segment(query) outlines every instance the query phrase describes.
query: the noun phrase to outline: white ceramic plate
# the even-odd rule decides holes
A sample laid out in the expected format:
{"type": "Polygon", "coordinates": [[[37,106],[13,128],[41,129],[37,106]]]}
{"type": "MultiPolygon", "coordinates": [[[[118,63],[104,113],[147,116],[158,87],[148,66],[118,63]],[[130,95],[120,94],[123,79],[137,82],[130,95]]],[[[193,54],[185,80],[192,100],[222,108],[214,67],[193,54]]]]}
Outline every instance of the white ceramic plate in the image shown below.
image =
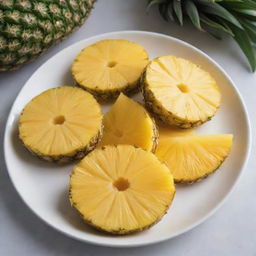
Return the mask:
{"type": "Polygon", "coordinates": [[[246,162],[250,146],[250,129],[246,111],[240,96],[233,83],[224,70],[205,54],[191,45],[168,36],[154,33],[135,31],[128,31],[104,34],[81,41],[63,50],[50,59],[36,71],[21,90],[12,107],[7,123],[4,143],[5,149],[5,158],[11,180],[24,201],[32,210],[38,216],[52,227],[74,238],[95,244],[118,247],[139,246],[155,243],[172,238],[189,230],[201,223],[217,209],[233,188],[246,162]],[[140,44],[146,48],[151,58],[163,55],[171,54],[186,58],[200,65],[211,73],[219,84],[223,98],[221,107],[214,118],[209,122],[198,128],[199,133],[234,133],[234,144],[230,155],[218,171],[205,180],[193,185],[183,186],[177,186],[177,193],[169,212],[159,223],[148,230],[143,232],[125,236],[113,236],[98,232],[85,224],[71,207],[68,200],[68,191],[69,175],[73,165],[59,166],[39,160],[26,151],[19,141],[17,131],[17,122],[21,111],[27,102],[35,96],[45,90],[56,86],[74,84],[70,71],[72,61],[82,48],[102,39],[118,39],[118,38],[130,40],[140,44]]]}

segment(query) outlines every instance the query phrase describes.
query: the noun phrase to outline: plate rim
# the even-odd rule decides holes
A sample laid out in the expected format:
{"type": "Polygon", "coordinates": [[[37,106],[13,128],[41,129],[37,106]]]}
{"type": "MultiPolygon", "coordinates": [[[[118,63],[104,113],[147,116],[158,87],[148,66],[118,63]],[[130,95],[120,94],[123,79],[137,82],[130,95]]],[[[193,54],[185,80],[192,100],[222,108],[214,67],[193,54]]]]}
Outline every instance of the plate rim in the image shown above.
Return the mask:
{"type": "Polygon", "coordinates": [[[16,96],[11,106],[5,126],[3,144],[3,150],[6,167],[11,182],[19,196],[25,204],[31,211],[34,214],[41,220],[49,226],[61,233],[71,238],[94,245],[109,247],[123,248],[140,247],[155,244],[166,241],[185,233],[191,230],[204,222],[214,214],[226,201],[233,191],[247,166],[251,151],[252,145],[251,121],[244,100],[235,83],[223,68],[213,59],[203,51],[193,45],[182,40],[166,34],[140,30],[123,30],[111,32],[103,33],[87,37],[76,42],[62,49],[49,58],[36,69],[26,81],[16,96]],[[119,34],[135,34],[153,36],[171,40],[183,46],[187,47],[201,55],[205,58],[221,72],[229,82],[237,96],[243,111],[245,119],[245,124],[247,135],[247,140],[244,160],[240,169],[240,171],[235,181],[229,190],[217,204],[205,216],[194,223],[183,229],[173,235],[153,240],[148,242],[118,243],[101,242],[95,239],[85,239],[69,233],[55,226],[37,213],[22,195],[15,183],[13,175],[10,171],[11,168],[8,159],[6,150],[8,141],[8,130],[11,123],[13,109],[18,98],[28,83],[37,72],[37,71],[45,66],[51,59],[55,58],[63,52],[68,49],[83,42],[100,39],[102,37],[110,37],[119,34]]]}

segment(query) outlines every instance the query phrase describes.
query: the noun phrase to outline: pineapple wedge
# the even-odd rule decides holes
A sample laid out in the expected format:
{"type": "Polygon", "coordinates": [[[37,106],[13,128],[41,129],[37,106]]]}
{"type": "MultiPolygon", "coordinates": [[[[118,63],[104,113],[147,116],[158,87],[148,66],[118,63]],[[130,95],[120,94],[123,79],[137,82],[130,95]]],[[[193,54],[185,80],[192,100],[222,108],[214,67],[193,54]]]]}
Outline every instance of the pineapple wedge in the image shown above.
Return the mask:
{"type": "Polygon", "coordinates": [[[38,156],[48,161],[62,162],[67,162],[72,160],[81,158],[90,151],[95,148],[97,143],[101,137],[102,133],[102,115],[99,105],[92,95],[79,88],[64,86],[47,90],[34,98],[27,104],[23,110],[19,120],[19,136],[26,148],[38,156]]]}
{"type": "Polygon", "coordinates": [[[148,65],[142,77],[142,87],[146,105],[151,111],[157,115],[159,119],[168,124],[177,126],[181,128],[189,128],[198,126],[212,118],[220,104],[221,94],[215,81],[211,76],[211,75],[196,65],[187,60],[173,56],[162,56],[151,61],[148,65]]]}
{"type": "Polygon", "coordinates": [[[72,73],[75,80],[79,86],[95,95],[98,98],[102,100],[108,100],[117,97],[120,92],[128,93],[132,91],[137,91],[140,77],[145,67],[148,63],[148,56],[146,50],[141,46],[135,43],[125,40],[102,40],[83,49],[73,62],[72,69],[72,73]]]}
{"type": "Polygon", "coordinates": [[[185,132],[188,130],[180,129],[180,132],[176,130],[164,128],[160,128],[159,131],[160,134],[158,146],[156,152],[157,156],[168,165],[173,175],[175,182],[179,183],[192,183],[206,177],[218,169],[228,155],[232,145],[233,135],[229,134],[207,135],[198,135],[192,132],[185,132]]]}
{"type": "Polygon", "coordinates": [[[142,105],[124,95],[125,94],[120,94],[120,95],[108,113],[104,116],[103,123],[104,127],[102,139],[98,146],[110,145],[127,144],[142,148],[148,151],[154,152],[156,148],[158,139],[158,132],[156,127],[154,121],[147,112],[142,105]]]}
{"type": "Polygon", "coordinates": [[[136,148],[130,145],[119,145],[117,146],[106,146],[100,149],[96,149],[85,157],[73,170],[70,180],[70,201],[74,208],[76,208],[86,222],[100,230],[111,233],[118,234],[125,234],[146,229],[153,225],[161,219],[169,207],[175,194],[175,190],[173,178],[170,171],[166,165],[160,162],[155,155],[140,148],[136,148]]]}

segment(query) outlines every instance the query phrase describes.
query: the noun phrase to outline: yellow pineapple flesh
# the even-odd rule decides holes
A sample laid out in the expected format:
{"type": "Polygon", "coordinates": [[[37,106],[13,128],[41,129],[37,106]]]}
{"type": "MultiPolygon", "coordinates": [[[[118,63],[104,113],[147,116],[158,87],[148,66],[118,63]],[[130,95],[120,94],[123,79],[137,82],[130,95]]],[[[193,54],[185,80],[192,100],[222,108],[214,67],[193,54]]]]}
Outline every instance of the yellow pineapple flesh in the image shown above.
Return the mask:
{"type": "Polygon", "coordinates": [[[157,146],[158,132],[156,127],[154,121],[147,112],[142,105],[124,95],[125,94],[120,94],[120,95],[110,110],[106,114],[104,117],[103,122],[104,127],[102,139],[98,146],[110,145],[127,144],[142,148],[148,151],[154,152],[157,146]]]}
{"type": "Polygon", "coordinates": [[[161,134],[161,140],[166,139],[168,139],[170,137],[175,137],[191,135],[195,134],[195,133],[194,129],[181,129],[175,126],[170,126],[158,121],[157,123],[158,127],[159,134],[161,134]]]}
{"type": "Polygon", "coordinates": [[[106,100],[114,98],[118,96],[121,91],[127,93],[138,89],[138,84],[140,76],[148,62],[148,57],[147,53],[143,47],[135,43],[125,40],[102,40],[83,49],[73,62],[72,71],[73,76],[78,85],[94,94],[94,95],[100,99],[106,100]]]}
{"type": "Polygon", "coordinates": [[[212,76],[201,68],[188,60],[172,56],[162,56],[151,61],[148,65],[142,79],[142,84],[145,101],[148,108],[159,117],[159,119],[168,124],[178,126],[182,128],[189,128],[197,126],[212,118],[219,107],[221,96],[218,86],[212,76]]]}
{"type": "Polygon", "coordinates": [[[92,95],[82,89],[69,86],[64,86],[56,88],[50,89],[42,93],[34,98],[27,104],[23,110],[19,120],[19,136],[23,143],[31,152],[48,161],[65,162],[75,159],[81,158],[95,147],[102,134],[102,117],[101,110],[99,105],[92,95]]]}
{"type": "Polygon", "coordinates": [[[108,232],[118,234],[125,234],[145,229],[151,226],[161,219],[169,207],[175,194],[175,189],[172,174],[166,165],[159,161],[155,155],[140,148],[136,148],[130,145],[119,145],[117,146],[106,146],[100,149],[98,148],[86,156],[73,170],[70,180],[70,199],[71,203],[78,211],[86,222],[98,229],[108,232]]]}
{"type": "Polygon", "coordinates": [[[198,135],[192,132],[176,132],[171,129],[168,131],[166,127],[163,131],[160,127],[159,133],[160,133],[158,146],[156,152],[156,154],[161,160],[166,162],[173,175],[175,182],[188,183],[192,183],[206,177],[218,169],[228,155],[232,145],[233,135],[229,134],[205,135],[198,135]]]}

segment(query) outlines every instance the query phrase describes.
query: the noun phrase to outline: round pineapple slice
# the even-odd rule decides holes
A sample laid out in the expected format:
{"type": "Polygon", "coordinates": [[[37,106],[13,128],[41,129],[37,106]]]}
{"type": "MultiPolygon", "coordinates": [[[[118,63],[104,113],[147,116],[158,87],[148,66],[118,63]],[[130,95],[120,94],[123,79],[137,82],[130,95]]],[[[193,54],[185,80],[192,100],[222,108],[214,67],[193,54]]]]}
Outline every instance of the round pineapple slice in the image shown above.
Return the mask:
{"type": "Polygon", "coordinates": [[[133,145],[137,147],[140,147],[148,151],[156,152],[155,151],[157,145],[158,137],[158,132],[154,121],[147,112],[143,106],[121,93],[117,100],[109,111],[104,117],[103,122],[104,127],[102,140],[100,141],[99,146],[124,144],[133,145]]]}
{"type": "Polygon", "coordinates": [[[119,145],[117,146],[106,146],[100,149],[96,149],[84,158],[73,170],[70,180],[70,199],[71,203],[78,211],[86,222],[100,230],[116,234],[125,234],[146,229],[160,220],[167,211],[173,199],[175,192],[173,178],[170,171],[166,165],[160,162],[155,155],[140,148],[136,148],[130,145],[119,145]]]}
{"type": "Polygon", "coordinates": [[[167,128],[160,128],[159,130],[160,134],[158,148],[157,146],[156,154],[161,160],[166,162],[173,175],[175,182],[186,183],[192,183],[201,180],[218,169],[228,155],[232,145],[233,135],[229,134],[207,135],[197,135],[192,132],[184,132],[184,128],[179,131],[170,129],[168,132],[167,128]]]}
{"type": "Polygon", "coordinates": [[[182,128],[189,128],[198,126],[212,118],[219,107],[221,96],[220,92],[216,83],[209,73],[187,60],[173,56],[162,56],[151,61],[147,67],[142,79],[143,87],[143,92],[146,104],[149,109],[159,117],[159,119],[168,124],[178,126],[182,128]]]}
{"type": "Polygon", "coordinates": [[[90,151],[95,148],[97,143],[101,137],[102,133],[102,117],[101,110],[99,105],[92,95],[82,89],[68,86],[64,86],[47,90],[34,98],[27,104],[23,110],[19,120],[19,136],[26,148],[33,153],[42,158],[48,161],[65,162],[72,160],[81,158],[90,151]]]}
{"type": "Polygon", "coordinates": [[[148,56],[146,50],[141,46],[135,43],[125,40],[102,40],[83,49],[73,62],[72,69],[72,73],[75,80],[79,86],[95,95],[98,98],[104,100],[115,98],[122,92],[127,93],[138,89],[139,81],[141,75],[145,67],[148,63],[148,56]]]}

